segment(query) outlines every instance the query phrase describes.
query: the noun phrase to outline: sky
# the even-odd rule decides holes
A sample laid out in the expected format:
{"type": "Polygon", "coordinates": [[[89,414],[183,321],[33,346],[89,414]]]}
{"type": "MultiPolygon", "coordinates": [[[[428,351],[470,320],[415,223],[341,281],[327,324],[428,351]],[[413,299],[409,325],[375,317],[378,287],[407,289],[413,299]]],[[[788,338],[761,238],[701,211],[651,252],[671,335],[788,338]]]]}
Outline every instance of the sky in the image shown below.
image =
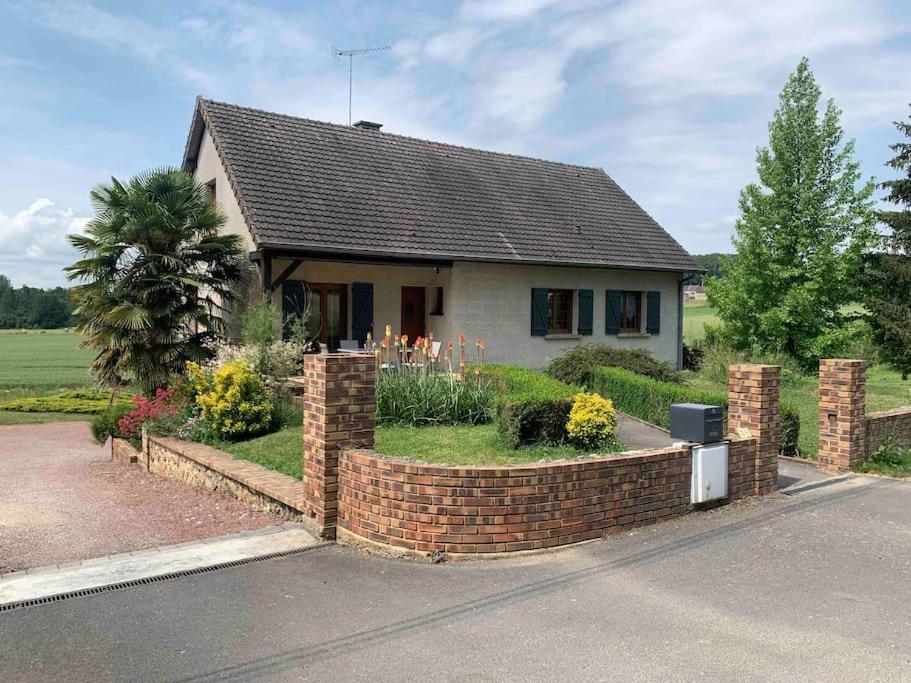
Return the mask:
{"type": "Polygon", "coordinates": [[[340,124],[348,121],[348,62],[333,58],[333,49],[388,45],[390,50],[354,58],[353,118],[381,122],[388,132],[602,168],[691,253],[730,252],[739,190],[755,178],[755,149],[767,143],[767,126],[783,84],[802,56],[808,57],[825,96],[840,105],[846,137],[855,139],[864,177],[890,178],[888,144],[898,141],[892,122],[911,114],[911,17],[907,0],[643,0],[628,1],[526,0],[267,2],[216,0],[136,2],[0,0],[0,270],[17,285],[49,286],[67,283],[61,268],[76,259],[64,236],[83,230],[92,213],[88,192],[94,185],[156,167],[180,164],[196,95],[340,124]]]}

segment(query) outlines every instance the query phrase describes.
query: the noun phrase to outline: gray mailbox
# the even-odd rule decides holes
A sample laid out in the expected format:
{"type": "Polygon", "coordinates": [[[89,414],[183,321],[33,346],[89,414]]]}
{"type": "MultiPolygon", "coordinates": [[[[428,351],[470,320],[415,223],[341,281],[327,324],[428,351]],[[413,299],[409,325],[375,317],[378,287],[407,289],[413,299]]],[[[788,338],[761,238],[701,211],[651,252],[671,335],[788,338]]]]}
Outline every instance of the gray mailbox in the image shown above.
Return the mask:
{"type": "Polygon", "coordinates": [[[717,406],[689,403],[682,403],[670,405],[670,437],[697,443],[713,443],[723,440],[723,424],[724,420],[723,407],[717,406]]]}

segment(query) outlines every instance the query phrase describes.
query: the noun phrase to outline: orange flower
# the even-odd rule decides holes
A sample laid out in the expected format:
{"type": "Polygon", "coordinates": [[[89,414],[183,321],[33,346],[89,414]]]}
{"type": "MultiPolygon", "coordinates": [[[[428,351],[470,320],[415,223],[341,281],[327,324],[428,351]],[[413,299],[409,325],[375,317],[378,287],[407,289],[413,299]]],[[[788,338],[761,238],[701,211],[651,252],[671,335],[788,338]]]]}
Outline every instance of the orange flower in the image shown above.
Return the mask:
{"type": "Polygon", "coordinates": [[[387,349],[389,343],[388,339],[384,337],[381,341],[380,343],[383,349],[387,349]]]}
{"type": "Polygon", "coordinates": [[[387,337],[391,337],[392,335],[392,325],[390,324],[386,324],[385,329],[385,336],[387,337]]]}
{"type": "Polygon", "coordinates": [[[481,370],[479,367],[475,367],[474,369],[474,373],[476,377],[479,377],[481,374],[481,370]]]}
{"type": "Polygon", "coordinates": [[[368,331],[366,336],[366,340],[369,342],[371,342],[373,340],[373,336],[372,332],[368,331]]]}
{"type": "Polygon", "coordinates": [[[399,335],[395,335],[394,340],[394,342],[395,346],[399,346],[400,342],[400,338],[399,335]]]}
{"type": "Polygon", "coordinates": [[[465,343],[465,336],[463,332],[459,332],[458,335],[458,340],[460,345],[464,345],[465,343]]]}

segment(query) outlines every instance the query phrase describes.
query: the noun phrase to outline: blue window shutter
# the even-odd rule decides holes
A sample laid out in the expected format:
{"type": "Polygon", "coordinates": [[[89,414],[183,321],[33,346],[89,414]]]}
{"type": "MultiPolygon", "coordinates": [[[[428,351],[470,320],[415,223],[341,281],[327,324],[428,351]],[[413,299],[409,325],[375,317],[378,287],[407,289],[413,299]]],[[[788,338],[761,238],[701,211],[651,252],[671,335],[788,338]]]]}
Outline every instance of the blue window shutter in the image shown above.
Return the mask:
{"type": "Polygon", "coordinates": [[[352,335],[362,349],[366,341],[367,333],[372,332],[374,323],[373,316],[374,311],[373,288],[373,283],[352,283],[352,335]]]}
{"type": "Polygon", "coordinates": [[[578,292],[579,310],[578,317],[578,335],[593,335],[593,290],[587,289],[580,289],[578,292]]]}
{"type": "Polygon", "coordinates": [[[606,295],[606,318],[605,333],[609,335],[617,335],[620,331],[621,307],[622,294],[620,290],[607,290],[606,295]]]}
{"type": "Polygon", "coordinates": [[[301,281],[286,280],[282,286],[282,335],[285,340],[289,339],[291,334],[291,328],[290,326],[292,317],[302,315],[306,302],[306,294],[305,283],[301,281]]]}
{"type": "Polygon", "coordinates": [[[531,336],[546,336],[548,329],[548,289],[544,288],[533,288],[531,291],[531,336]]]}
{"type": "Polygon", "coordinates": [[[659,334],[660,330],[660,307],[661,295],[660,291],[649,291],[647,295],[646,326],[646,332],[650,334],[659,334]]]}

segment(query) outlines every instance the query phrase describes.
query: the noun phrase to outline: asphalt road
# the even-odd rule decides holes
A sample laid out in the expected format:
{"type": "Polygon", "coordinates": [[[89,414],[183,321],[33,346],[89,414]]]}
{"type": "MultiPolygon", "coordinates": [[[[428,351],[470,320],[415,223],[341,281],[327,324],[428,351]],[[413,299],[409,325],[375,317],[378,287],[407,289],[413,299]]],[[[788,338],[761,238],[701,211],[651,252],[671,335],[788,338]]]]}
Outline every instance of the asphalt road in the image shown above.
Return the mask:
{"type": "Polygon", "coordinates": [[[430,564],[366,555],[352,548],[333,547],[287,558],[0,614],[0,680],[423,680],[911,680],[911,483],[859,477],[789,496],[783,494],[730,506],[554,554],[488,562],[430,564]]]}

